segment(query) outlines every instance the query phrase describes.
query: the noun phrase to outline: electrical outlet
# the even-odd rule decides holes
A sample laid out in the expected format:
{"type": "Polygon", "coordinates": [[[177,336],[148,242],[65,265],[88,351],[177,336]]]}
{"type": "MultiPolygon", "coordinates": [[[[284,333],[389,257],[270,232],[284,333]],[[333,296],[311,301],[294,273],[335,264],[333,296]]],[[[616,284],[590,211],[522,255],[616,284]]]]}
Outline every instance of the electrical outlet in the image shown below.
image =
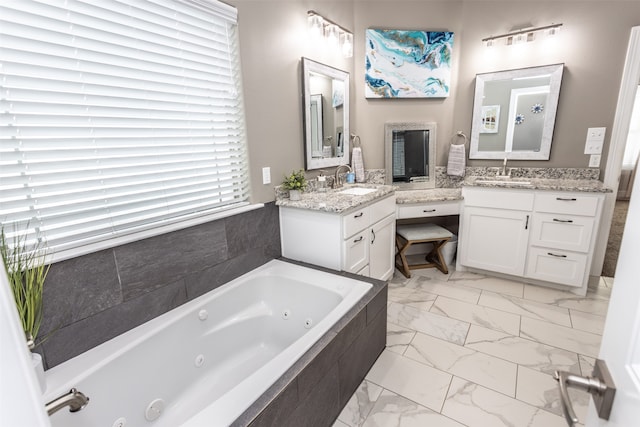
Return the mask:
{"type": "Polygon", "coordinates": [[[589,167],[600,167],[601,155],[598,154],[594,154],[590,156],[589,165],[589,167]]]}
{"type": "Polygon", "coordinates": [[[263,184],[270,184],[271,182],[271,178],[270,167],[263,167],[262,170],[262,176],[263,184]]]}
{"type": "Polygon", "coordinates": [[[603,149],[604,139],[606,128],[604,127],[599,127],[595,128],[589,128],[587,134],[584,153],[587,154],[601,154],[603,149]]]}

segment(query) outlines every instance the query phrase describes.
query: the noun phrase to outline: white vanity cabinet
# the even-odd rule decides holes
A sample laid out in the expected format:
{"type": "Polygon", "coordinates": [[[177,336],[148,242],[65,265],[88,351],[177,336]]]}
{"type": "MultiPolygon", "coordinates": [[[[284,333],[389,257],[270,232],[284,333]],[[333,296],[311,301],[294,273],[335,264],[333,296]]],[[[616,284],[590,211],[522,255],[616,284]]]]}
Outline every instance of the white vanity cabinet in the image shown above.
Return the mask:
{"type": "Polygon", "coordinates": [[[461,236],[459,240],[460,249],[459,256],[462,265],[490,271],[519,276],[524,274],[531,217],[531,212],[534,200],[533,193],[506,190],[464,189],[464,208],[461,220],[461,236]]]}
{"type": "Polygon", "coordinates": [[[464,205],[461,220],[461,237],[459,243],[459,253],[460,265],[529,279],[533,282],[543,282],[581,288],[586,291],[597,230],[604,197],[603,193],[587,193],[504,189],[464,188],[464,205]]]}
{"type": "Polygon", "coordinates": [[[394,245],[395,233],[395,196],[391,195],[382,199],[344,214],[333,213],[321,211],[280,206],[280,229],[283,256],[288,258],[338,270],[359,274],[387,281],[393,274],[395,249],[394,245]]]}

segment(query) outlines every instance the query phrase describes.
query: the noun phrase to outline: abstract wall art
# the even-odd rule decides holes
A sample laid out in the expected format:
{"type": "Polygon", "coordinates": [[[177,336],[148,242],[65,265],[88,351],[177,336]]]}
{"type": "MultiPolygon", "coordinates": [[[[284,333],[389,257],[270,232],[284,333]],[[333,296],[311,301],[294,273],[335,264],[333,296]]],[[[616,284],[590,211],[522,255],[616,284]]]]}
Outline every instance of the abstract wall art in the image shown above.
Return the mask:
{"type": "Polygon", "coordinates": [[[365,82],[365,97],[370,98],[440,98],[449,96],[451,77],[451,60],[454,36],[453,32],[434,31],[392,30],[366,29],[365,82]]]}

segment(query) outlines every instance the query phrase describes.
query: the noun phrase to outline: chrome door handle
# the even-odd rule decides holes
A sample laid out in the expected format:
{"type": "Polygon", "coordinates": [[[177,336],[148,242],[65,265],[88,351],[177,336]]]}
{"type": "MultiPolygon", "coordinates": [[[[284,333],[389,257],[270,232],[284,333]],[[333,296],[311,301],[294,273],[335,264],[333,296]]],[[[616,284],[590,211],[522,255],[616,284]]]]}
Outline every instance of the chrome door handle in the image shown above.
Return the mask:
{"type": "Polygon", "coordinates": [[[573,409],[568,393],[568,387],[578,388],[588,392],[592,395],[599,417],[608,421],[611,411],[616,389],[611,376],[603,360],[597,359],[595,365],[592,377],[586,377],[577,375],[564,371],[555,371],[554,377],[558,382],[560,393],[562,411],[569,426],[572,427],[579,421],[573,409]]]}

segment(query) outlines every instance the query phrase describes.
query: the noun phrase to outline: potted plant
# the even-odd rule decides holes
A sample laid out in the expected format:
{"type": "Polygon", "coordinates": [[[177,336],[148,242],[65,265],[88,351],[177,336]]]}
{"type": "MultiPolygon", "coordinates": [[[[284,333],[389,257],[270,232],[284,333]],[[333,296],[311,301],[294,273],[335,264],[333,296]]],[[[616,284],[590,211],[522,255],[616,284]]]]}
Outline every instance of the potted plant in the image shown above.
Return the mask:
{"type": "MultiPolygon", "coordinates": [[[[8,240],[4,228],[0,228],[0,251],[3,263],[14,298],[28,347],[32,351],[36,344],[43,315],[43,287],[50,266],[45,263],[47,252],[44,243],[38,238],[36,244],[29,244],[26,236],[17,234],[8,240]]],[[[32,352],[32,359],[41,387],[44,392],[44,371],[40,354],[32,352]]]]}
{"type": "Polygon", "coordinates": [[[282,184],[284,189],[289,190],[289,196],[291,200],[300,200],[300,193],[306,189],[307,183],[303,170],[302,169],[298,171],[294,171],[289,175],[285,177],[282,184]]]}

